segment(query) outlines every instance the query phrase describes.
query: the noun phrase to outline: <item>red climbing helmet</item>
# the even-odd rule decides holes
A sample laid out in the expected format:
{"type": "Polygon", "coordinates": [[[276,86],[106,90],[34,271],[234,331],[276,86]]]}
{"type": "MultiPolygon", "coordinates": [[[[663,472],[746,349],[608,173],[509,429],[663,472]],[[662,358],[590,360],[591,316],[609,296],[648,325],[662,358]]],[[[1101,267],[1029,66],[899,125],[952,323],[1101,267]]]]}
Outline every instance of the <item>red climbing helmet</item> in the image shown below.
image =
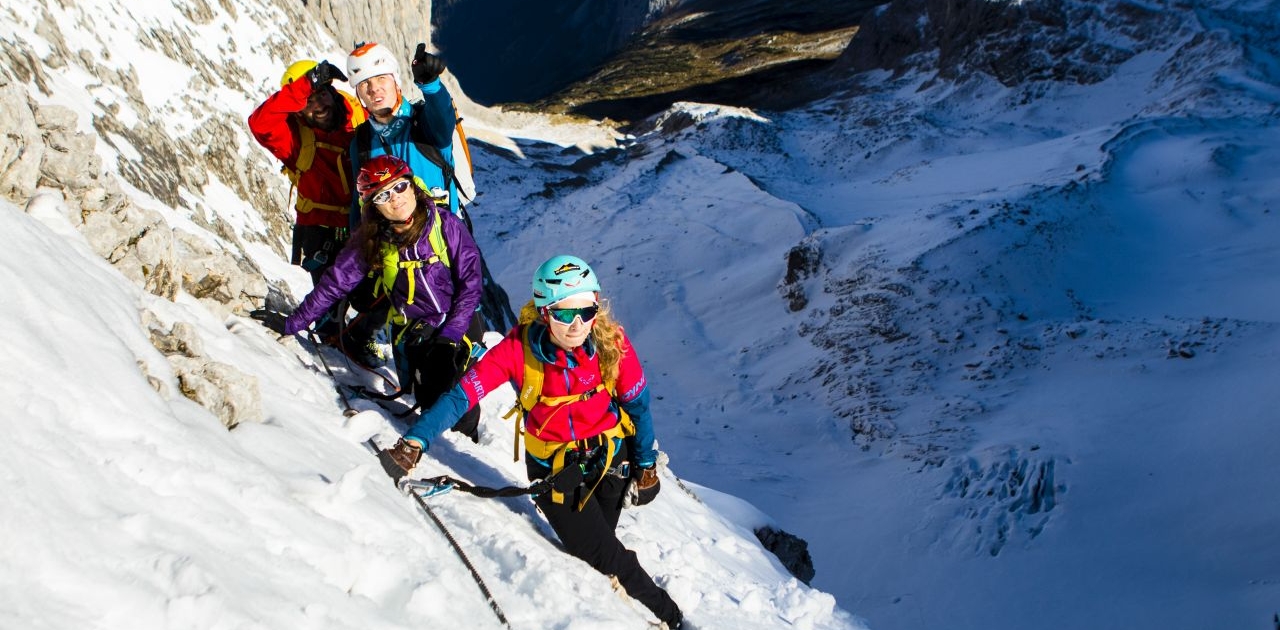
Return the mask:
{"type": "Polygon", "coordinates": [[[412,177],[412,172],[407,163],[397,157],[389,155],[379,155],[368,160],[361,166],[356,183],[356,188],[364,203],[368,203],[375,192],[384,185],[404,177],[412,177]]]}

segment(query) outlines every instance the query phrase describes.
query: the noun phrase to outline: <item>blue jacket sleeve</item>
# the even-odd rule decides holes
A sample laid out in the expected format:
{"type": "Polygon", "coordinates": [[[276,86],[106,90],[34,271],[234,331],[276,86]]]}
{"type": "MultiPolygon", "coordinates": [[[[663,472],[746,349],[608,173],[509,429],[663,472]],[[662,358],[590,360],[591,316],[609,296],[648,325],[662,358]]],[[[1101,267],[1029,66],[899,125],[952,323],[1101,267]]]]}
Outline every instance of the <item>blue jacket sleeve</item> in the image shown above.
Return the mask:
{"type": "Polygon", "coordinates": [[[431,441],[446,430],[454,425],[470,408],[470,403],[460,383],[442,396],[428,409],[423,412],[419,418],[404,435],[405,438],[419,441],[423,446],[424,452],[428,449],[431,441]]]}
{"type": "Polygon", "coordinates": [[[432,145],[443,151],[451,146],[454,128],[456,123],[453,102],[450,94],[438,78],[427,84],[416,84],[423,94],[424,100],[420,107],[416,107],[414,113],[414,124],[419,126],[424,138],[428,139],[432,145]]]}
{"type": "Polygon", "coordinates": [[[620,403],[621,408],[629,414],[636,428],[635,442],[637,446],[637,452],[632,454],[635,463],[642,467],[650,467],[656,464],[658,453],[655,447],[655,438],[652,415],[650,411],[650,395],[646,386],[637,397],[628,402],[620,403]]]}

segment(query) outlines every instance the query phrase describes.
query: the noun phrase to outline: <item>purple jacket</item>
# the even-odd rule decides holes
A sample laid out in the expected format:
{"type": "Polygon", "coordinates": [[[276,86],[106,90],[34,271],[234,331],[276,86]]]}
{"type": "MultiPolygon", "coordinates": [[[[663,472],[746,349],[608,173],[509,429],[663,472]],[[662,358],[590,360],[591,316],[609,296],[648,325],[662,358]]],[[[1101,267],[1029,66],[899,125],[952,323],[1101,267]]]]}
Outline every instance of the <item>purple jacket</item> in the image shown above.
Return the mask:
{"type": "MultiPolygon", "coordinates": [[[[480,253],[477,245],[461,220],[446,210],[436,210],[432,220],[443,220],[442,228],[451,267],[436,263],[413,269],[401,269],[397,275],[391,297],[392,306],[411,320],[424,320],[429,324],[440,329],[440,336],[453,341],[461,341],[483,294],[480,253]],[[414,302],[407,304],[410,273],[414,274],[414,302]]],[[[319,282],[285,323],[285,333],[294,335],[308,326],[356,288],[366,277],[371,268],[361,258],[352,238],[338,255],[334,264],[324,273],[319,282]]],[[[400,248],[399,254],[401,261],[429,259],[433,254],[428,237],[431,227],[429,222],[416,244],[400,248]]]]}

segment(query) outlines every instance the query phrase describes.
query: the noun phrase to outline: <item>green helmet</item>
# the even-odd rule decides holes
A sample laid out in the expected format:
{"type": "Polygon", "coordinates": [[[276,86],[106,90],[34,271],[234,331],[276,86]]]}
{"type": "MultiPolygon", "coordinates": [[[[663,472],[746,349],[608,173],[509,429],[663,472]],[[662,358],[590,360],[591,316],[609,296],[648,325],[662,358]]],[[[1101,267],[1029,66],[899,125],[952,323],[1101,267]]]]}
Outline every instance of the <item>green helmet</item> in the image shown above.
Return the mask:
{"type": "Polygon", "coordinates": [[[580,258],[569,255],[559,255],[551,258],[542,264],[534,273],[532,284],[534,303],[537,308],[544,308],[568,297],[587,292],[600,292],[600,287],[596,275],[588,264],[580,258]]]}

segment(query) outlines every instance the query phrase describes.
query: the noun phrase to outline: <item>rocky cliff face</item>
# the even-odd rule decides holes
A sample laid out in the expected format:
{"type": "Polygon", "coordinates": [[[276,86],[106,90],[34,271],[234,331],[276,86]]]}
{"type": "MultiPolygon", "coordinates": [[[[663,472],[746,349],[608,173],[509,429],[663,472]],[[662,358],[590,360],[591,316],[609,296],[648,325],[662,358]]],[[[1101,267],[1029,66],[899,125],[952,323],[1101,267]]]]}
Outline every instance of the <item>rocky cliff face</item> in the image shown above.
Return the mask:
{"type": "Polygon", "coordinates": [[[1176,13],[1135,2],[1079,2],[1075,0],[1047,0],[1031,2],[976,0],[898,0],[871,13],[836,65],[846,71],[859,72],[874,69],[887,69],[899,73],[912,69],[933,69],[941,78],[958,79],[975,72],[992,76],[1008,87],[1034,81],[1062,81],[1090,84],[1106,79],[1115,67],[1147,47],[1160,45],[1162,38],[1178,30],[1176,13]]]}
{"type": "Polygon", "coordinates": [[[607,2],[607,12],[586,12],[587,2],[557,3],[551,10],[544,4],[458,0],[436,4],[433,18],[438,32],[437,41],[468,91],[488,102],[536,102],[537,109],[637,121],[680,100],[759,106],[795,104],[821,92],[796,93],[791,87],[795,80],[824,67],[844,49],[864,12],[879,0],[806,0],[784,3],[761,0],[687,0],[683,2],[607,2]],[[494,32],[494,14],[507,16],[510,32],[494,32]],[[490,31],[490,38],[474,37],[478,31],[490,31]]]}
{"type": "MultiPolygon", "coordinates": [[[[418,42],[431,42],[430,18],[433,2],[429,0],[422,2],[400,2],[392,0],[370,0],[366,2],[334,2],[330,0],[305,0],[300,4],[339,44],[340,50],[347,51],[353,49],[356,43],[375,41],[388,46],[392,51],[406,51],[405,60],[418,42]]],[[[281,5],[297,6],[296,0],[279,0],[281,5]]],[[[343,68],[345,59],[329,60],[343,68]]],[[[407,61],[402,69],[406,72],[403,80],[409,79],[407,61]]]]}
{"type": "MultiPolygon", "coordinates": [[[[0,11],[0,22],[17,36],[0,38],[0,133],[9,140],[0,147],[0,196],[31,213],[54,208],[85,240],[89,246],[145,292],[165,300],[194,299],[216,316],[242,315],[263,305],[271,288],[246,248],[269,247],[284,257],[291,224],[287,184],[274,162],[251,139],[244,118],[275,78],[255,76],[246,60],[274,59],[280,67],[295,55],[293,41],[328,39],[297,3],[185,3],[169,11],[156,8],[147,18],[130,18],[104,8],[61,1],[36,5],[29,12],[0,11]],[[277,25],[267,41],[239,42],[232,34],[238,21],[277,25]],[[211,199],[237,200],[215,206],[211,199]]],[[[192,329],[163,321],[141,300],[138,323],[170,361],[179,393],[207,407],[228,427],[261,417],[255,382],[232,367],[210,360],[192,329]]],[[[157,390],[168,397],[171,386],[149,375],[157,390]]]]}

